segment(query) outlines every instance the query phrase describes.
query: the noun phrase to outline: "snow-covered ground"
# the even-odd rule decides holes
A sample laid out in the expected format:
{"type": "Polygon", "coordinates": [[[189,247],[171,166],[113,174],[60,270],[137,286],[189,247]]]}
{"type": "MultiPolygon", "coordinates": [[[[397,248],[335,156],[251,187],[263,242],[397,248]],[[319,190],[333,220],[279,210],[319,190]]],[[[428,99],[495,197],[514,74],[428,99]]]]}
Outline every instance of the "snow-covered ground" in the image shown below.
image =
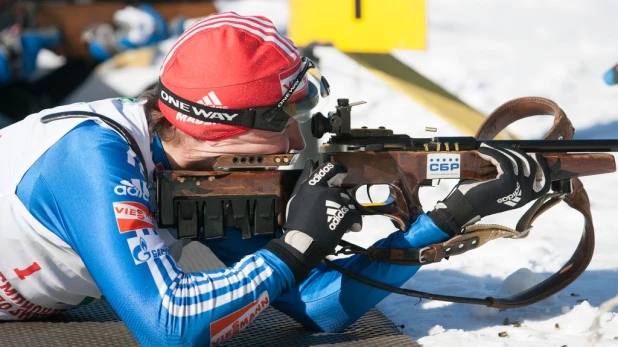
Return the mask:
{"type": "MultiPolygon", "coordinates": [[[[427,0],[428,30],[428,49],[424,51],[396,51],[396,56],[477,109],[487,113],[510,99],[530,95],[547,97],[557,102],[571,119],[576,129],[590,128],[583,134],[618,138],[618,129],[613,122],[618,121],[618,88],[605,86],[602,74],[618,60],[616,20],[618,2],[611,0],[518,0],[427,0]]],[[[594,335],[599,334],[598,346],[615,346],[618,342],[618,308],[600,315],[599,327],[593,326],[601,304],[618,294],[618,266],[614,195],[618,190],[618,173],[582,179],[591,198],[597,236],[596,254],[586,273],[559,294],[541,303],[525,308],[501,312],[483,307],[438,302],[391,295],[377,306],[385,315],[424,346],[587,346],[594,335]],[[502,325],[506,318],[519,325],[502,325]],[[498,337],[499,332],[507,332],[509,337],[498,337]]],[[[570,256],[580,237],[583,218],[561,205],[538,220],[530,236],[522,240],[500,240],[484,246],[476,251],[424,268],[405,285],[409,288],[447,294],[482,297],[499,295],[549,275],[559,269],[570,256]]],[[[331,105],[339,97],[369,101],[368,105],[355,108],[353,125],[387,126],[412,136],[434,136],[424,132],[425,126],[438,127],[438,135],[461,135],[458,131],[405,96],[393,90],[342,54],[331,48],[320,48],[315,52],[321,57],[321,69],[332,86],[331,105]]],[[[218,1],[220,10],[233,10],[242,14],[261,14],[272,18],[279,27],[285,28],[289,11],[285,0],[218,1]]],[[[140,70],[109,72],[103,76],[105,82],[118,90],[138,84],[146,72],[156,81],[156,68],[140,70]]],[[[354,240],[366,246],[393,231],[392,225],[382,217],[366,218],[364,231],[354,240]]],[[[547,130],[551,119],[517,122],[509,129],[521,138],[537,138],[547,130]]],[[[448,193],[454,182],[442,182],[438,187],[421,189],[421,200],[427,210],[448,193]]],[[[484,220],[514,226],[523,209],[484,220]]],[[[94,99],[107,95],[85,95],[82,90],[71,99],[94,99]]]]}

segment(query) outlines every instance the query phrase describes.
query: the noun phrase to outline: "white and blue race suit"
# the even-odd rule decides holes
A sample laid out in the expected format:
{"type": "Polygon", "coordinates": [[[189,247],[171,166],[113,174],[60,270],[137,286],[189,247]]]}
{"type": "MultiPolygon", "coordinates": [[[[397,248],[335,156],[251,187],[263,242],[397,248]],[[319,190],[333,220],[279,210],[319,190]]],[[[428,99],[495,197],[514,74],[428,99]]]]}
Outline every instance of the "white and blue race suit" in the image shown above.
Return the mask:
{"type": "MultiPolygon", "coordinates": [[[[58,313],[103,297],[107,300],[142,345],[216,345],[237,333],[268,307],[272,305],[310,329],[330,332],[343,330],[383,299],[388,293],[352,280],[321,264],[312,271],[304,282],[296,284],[292,273],[285,263],[262,247],[270,240],[262,236],[244,240],[237,230],[228,230],[226,239],[204,241],[225,264],[226,268],[203,272],[184,272],[172,256],[169,248],[174,241],[167,230],[158,230],[152,216],[153,196],[149,189],[156,166],[169,167],[159,140],[149,136],[147,123],[141,102],[128,99],[109,99],[90,103],[79,103],[42,111],[0,131],[0,157],[4,165],[0,170],[0,320],[20,320],[58,313]],[[145,155],[147,173],[142,173],[138,159],[122,136],[97,118],[65,119],[42,124],[41,116],[68,110],[94,112],[115,120],[130,132],[145,155]]],[[[339,264],[365,276],[399,287],[417,272],[417,267],[373,262],[359,255],[337,260],[339,264]]],[[[420,247],[449,238],[425,215],[421,215],[408,232],[396,232],[377,242],[376,246],[401,248],[420,247]]]]}

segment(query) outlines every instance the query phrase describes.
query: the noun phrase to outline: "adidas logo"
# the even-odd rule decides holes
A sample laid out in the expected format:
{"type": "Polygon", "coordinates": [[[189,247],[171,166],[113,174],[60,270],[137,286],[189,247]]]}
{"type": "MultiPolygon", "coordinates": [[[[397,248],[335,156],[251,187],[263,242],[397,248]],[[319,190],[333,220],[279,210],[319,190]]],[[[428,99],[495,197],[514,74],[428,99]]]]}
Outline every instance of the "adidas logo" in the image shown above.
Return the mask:
{"type": "Polygon", "coordinates": [[[114,190],[115,194],[123,196],[127,195],[137,197],[149,202],[150,196],[150,192],[148,186],[146,182],[139,179],[131,179],[131,181],[125,180],[121,180],[119,185],[115,186],[114,190]]]}
{"type": "Polygon", "coordinates": [[[329,229],[334,231],[349,210],[349,208],[345,206],[342,206],[334,201],[326,200],[326,204],[327,210],[326,212],[327,216],[327,221],[329,224],[329,229]]]}
{"type": "Polygon", "coordinates": [[[212,107],[223,108],[227,108],[227,106],[223,106],[221,102],[213,91],[211,91],[205,96],[203,96],[201,100],[197,101],[198,104],[200,104],[212,107]]]}
{"type": "Polygon", "coordinates": [[[313,175],[312,179],[307,182],[312,186],[318,183],[330,170],[334,168],[334,165],[331,163],[329,163],[313,175]]]}
{"type": "Polygon", "coordinates": [[[517,185],[516,188],[514,192],[504,197],[497,200],[498,203],[502,203],[509,206],[514,207],[521,199],[521,191],[519,183],[517,181],[517,185]]]}
{"type": "MultiPolygon", "coordinates": [[[[192,106],[193,114],[199,116],[203,116],[204,118],[217,119],[224,121],[232,122],[235,117],[238,116],[238,113],[230,114],[228,113],[208,111],[203,109],[198,109],[192,106]]],[[[229,107],[223,106],[221,102],[213,91],[211,91],[200,100],[197,101],[198,104],[204,105],[210,107],[226,109],[229,107]]],[[[197,125],[211,125],[220,122],[209,122],[189,116],[180,112],[177,112],[176,117],[177,120],[182,122],[193,123],[197,125]]],[[[162,98],[178,107],[186,107],[188,111],[190,106],[185,104],[180,105],[178,101],[172,99],[172,97],[166,94],[161,94],[162,98]]]]}

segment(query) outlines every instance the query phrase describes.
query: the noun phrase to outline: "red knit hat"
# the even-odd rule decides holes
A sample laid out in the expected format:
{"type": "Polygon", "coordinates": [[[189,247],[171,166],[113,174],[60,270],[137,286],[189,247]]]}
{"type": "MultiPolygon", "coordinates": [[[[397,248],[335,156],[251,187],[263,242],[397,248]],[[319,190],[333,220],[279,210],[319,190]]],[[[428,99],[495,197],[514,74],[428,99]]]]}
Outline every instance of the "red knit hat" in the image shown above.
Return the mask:
{"type": "MultiPolygon", "coordinates": [[[[278,32],[272,22],[264,17],[254,16],[241,16],[232,12],[228,12],[210,16],[197,22],[181,35],[168,53],[161,67],[160,74],[160,83],[173,93],[187,100],[215,108],[243,109],[274,105],[278,103],[298,74],[301,68],[301,56],[296,46],[288,39],[278,32]]],[[[240,126],[205,122],[183,114],[171,108],[160,100],[158,104],[163,115],[175,126],[182,131],[198,139],[211,141],[225,138],[247,132],[250,128],[240,126]]],[[[288,101],[292,102],[305,98],[308,91],[306,76],[288,101]]]]}

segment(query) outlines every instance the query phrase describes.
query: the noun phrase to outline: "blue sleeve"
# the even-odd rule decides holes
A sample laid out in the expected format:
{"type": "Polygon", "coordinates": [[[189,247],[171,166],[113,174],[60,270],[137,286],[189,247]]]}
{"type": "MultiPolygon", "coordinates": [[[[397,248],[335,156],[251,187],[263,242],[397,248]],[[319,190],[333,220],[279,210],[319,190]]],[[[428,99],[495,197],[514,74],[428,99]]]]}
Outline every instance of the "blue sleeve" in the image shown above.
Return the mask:
{"type": "MultiPolygon", "coordinates": [[[[309,329],[318,331],[335,332],[342,331],[361,317],[391,293],[354,280],[321,263],[312,270],[306,280],[277,299],[273,306],[290,316],[309,329]]],[[[377,261],[372,261],[364,256],[356,255],[348,258],[336,259],[336,263],[358,274],[399,288],[418,271],[419,267],[415,266],[400,265],[377,261]]],[[[450,236],[437,227],[427,215],[421,215],[407,232],[396,231],[375,243],[374,247],[393,248],[419,248],[448,239],[450,236]]]]}
{"type": "Polygon", "coordinates": [[[231,267],[214,271],[189,273],[183,272],[171,256],[150,215],[150,196],[139,167],[138,159],[131,155],[127,143],[114,132],[88,121],[75,128],[51,148],[32,166],[19,185],[17,194],[29,211],[44,225],[72,247],[81,258],[101,292],[142,345],[207,345],[220,342],[232,336],[248,324],[274,300],[293,285],[293,276],[287,266],[272,254],[261,250],[246,256],[231,267]]]}
{"type": "Polygon", "coordinates": [[[253,253],[264,247],[272,238],[269,236],[257,236],[255,235],[247,239],[243,239],[241,231],[234,228],[228,227],[226,230],[226,237],[221,239],[214,239],[202,241],[217,257],[220,260],[225,264],[229,266],[245,256],[245,255],[253,253]]]}

